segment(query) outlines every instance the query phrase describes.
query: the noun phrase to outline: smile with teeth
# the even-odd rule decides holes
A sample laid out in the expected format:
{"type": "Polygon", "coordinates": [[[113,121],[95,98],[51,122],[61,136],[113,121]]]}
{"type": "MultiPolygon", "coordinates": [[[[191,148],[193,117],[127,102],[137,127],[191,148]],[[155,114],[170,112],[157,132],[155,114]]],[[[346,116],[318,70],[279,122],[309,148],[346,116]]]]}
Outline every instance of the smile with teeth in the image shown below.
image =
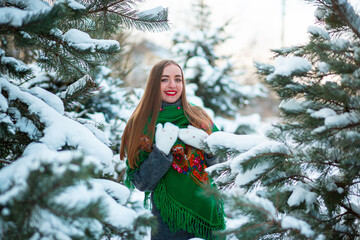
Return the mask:
{"type": "Polygon", "coordinates": [[[165,94],[169,96],[174,96],[178,93],[175,91],[165,91],[165,94]]]}

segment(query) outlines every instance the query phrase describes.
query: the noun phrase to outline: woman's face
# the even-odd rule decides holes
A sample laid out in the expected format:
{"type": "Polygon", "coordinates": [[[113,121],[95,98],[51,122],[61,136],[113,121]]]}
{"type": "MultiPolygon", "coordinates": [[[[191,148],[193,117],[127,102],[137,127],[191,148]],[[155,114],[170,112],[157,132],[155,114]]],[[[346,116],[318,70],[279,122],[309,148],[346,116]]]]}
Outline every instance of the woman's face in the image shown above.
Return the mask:
{"type": "Polygon", "coordinates": [[[169,103],[173,103],[177,101],[181,96],[183,88],[182,76],[180,68],[176,65],[170,64],[164,68],[161,78],[161,84],[160,88],[161,94],[161,99],[165,102],[169,103]]]}

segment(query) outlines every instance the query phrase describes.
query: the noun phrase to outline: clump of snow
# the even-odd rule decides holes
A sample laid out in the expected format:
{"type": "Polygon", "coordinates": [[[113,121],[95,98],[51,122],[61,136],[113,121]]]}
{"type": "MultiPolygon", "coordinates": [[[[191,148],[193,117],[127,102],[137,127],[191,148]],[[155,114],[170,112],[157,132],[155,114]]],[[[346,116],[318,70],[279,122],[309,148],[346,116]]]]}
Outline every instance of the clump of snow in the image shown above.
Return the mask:
{"type": "Polygon", "coordinates": [[[315,240],[325,240],[326,239],[324,235],[323,234],[319,234],[316,238],[315,240]]]}
{"type": "Polygon", "coordinates": [[[350,44],[350,42],[349,41],[345,39],[337,38],[338,39],[334,39],[330,41],[327,41],[327,45],[329,45],[332,50],[337,51],[343,51],[347,50],[350,44]]]}
{"type": "Polygon", "coordinates": [[[103,188],[99,185],[95,184],[91,184],[91,188],[88,183],[82,182],[81,183],[68,187],[54,198],[54,203],[61,205],[65,205],[69,208],[76,208],[80,209],[85,208],[90,204],[93,202],[96,202],[100,200],[103,196],[103,188]]]}
{"type": "Polygon", "coordinates": [[[113,47],[116,47],[116,49],[120,49],[120,45],[118,41],[112,40],[106,40],[92,39],[89,34],[86,33],[76,29],[69,29],[63,36],[63,40],[67,42],[69,46],[70,46],[82,51],[86,51],[91,50],[89,51],[94,52],[97,50],[101,50],[105,51],[113,47]]]}
{"type": "Polygon", "coordinates": [[[160,15],[165,13],[167,10],[167,9],[161,6],[156,7],[151,9],[141,11],[137,13],[137,17],[140,18],[153,18],[160,15]]]}
{"type": "Polygon", "coordinates": [[[16,59],[17,58],[10,57],[6,57],[1,54],[1,56],[0,63],[4,65],[10,65],[16,70],[14,71],[20,72],[24,72],[29,70],[30,69],[26,64],[21,61],[16,59]]]}
{"type": "Polygon", "coordinates": [[[74,10],[83,10],[87,8],[83,5],[74,0],[67,0],[68,2],[68,6],[74,10]]]}
{"type": "Polygon", "coordinates": [[[309,26],[308,28],[308,32],[313,35],[315,36],[319,36],[326,40],[330,40],[330,36],[329,34],[326,30],[316,26],[309,26]]]}
{"type": "Polygon", "coordinates": [[[7,101],[5,97],[0,93],[0,111],[2,112],[6,112],[9,106],[7,101]]]}
{"type": "Polygon", "coordinates": [[[84,126],[90,130],[101,142],[108,146],[112,145],[111,144],[110,140],[108,138],[105,133],[92,124],[84,124],[84,126]]]}
{"type": "Polygon", "coordinates": [[[272,153],[276,154],[280,153],[285,154],[290,154],[288,150],[284,144],[278,142],[267,140],[269,141],[264,141],[259,143],[255,146],[249,150],[241,154],[236,157],[230,162],[230,166],[232,173],[238,174],[236,179],[238,186],[245,184],[255,179],[258,175],[262,173],[272,166],[273,163],[269,162],[257,165],[257,166],[250,170],[244,171],[241,165],[244,162],[255,157],[260,155],[264,153],[270,154],[272,153]]]}
{"type": "Polygon", "coordinates": [[[1,7],[0,10],[0,24],[3,25],[7,25],[13,27],[19,27],[23,25],[23,23],[35,15],[38,15],[46,11],[47,11],[51,10],[47,2],[39,0],[29,0],[25,1],[15,0],[10,2],[12,4],[19,7],[20,8],[8,7],[1,7]]]}
{"type": "Polygon", "coordinates": [[[22,117],[18,119],[17,120],[15,126],[22,132],[27,133],[30,139],[34,140],[41,135],[40,134],[40,133],[36,126],[34,125],[32,121],[31,122],[28,118],[22,117]]]}
{"type": "Polygon", "coordinates": [[[288,99],[290,100],[282,100],[280,104],[279,103],[279,108],[285,111],[292,112],[301,112],[305,110],[308,105],[308,103],[304,101],[292,99],[288,99]]]}
{"type": "Polygon", "coordinates": [[[246,151],[255,146],[267,140],[265,136],[257,135],[238,135],[226,132],[219,131],[213,133],[205,140],[209,147],[212,152],[217,152],[215,151],[222,148],[226,148],[234,150],[237,152],[241,153],[246,151]]]}
{"type": "Polygon", "coordinates": [[[321,126],[313,130],[313,133],[320,133],[326,130],[326,129],[335,128],[345,128],[345,127],[360,123],[360,114],[355,112],[347,112],[339,114],[337,114],[332,110],[323,110],[323,109],[318,112],[313,113],[312,116],[314,115],[319,117],[324,118],[324,126],[321,126]]]}
{"type": "Polygon", "coordinates": [[[330,69],[330,65],[328,63],[324,62],[319,62],[318,65],[318,69],[320,73],[324,73],[324,74],[328,73],[330,69]]]}
{"type": "Polygon", "coordinates": [[[64,106],[62,101],[59,97],[44,89],[39,87],[33,87],[33,88],[26,90],[30,93],[35,96],[36,96],[45,102],[50,106],[60,113],[60,114],[64,114],[64,106]]]}
{"type": "Polygon", "coordinates": [[[283,76],[290,76],[293,74],[305,73],[311,70],[312,65],[311,64],[308,60],[301,57],[293,56],[284,58],[286,57],[279,56],[281,57],[276,58],[275,64],[274,68],[275,68],[273,73],[267,76],[266,81],[271,81],[274,77],[278,75],[283,76]]]}
{"type": "Polygon", "coordinates": [[[319,20],[323,19],[326,14],[326,10],[321,8],[317,8],[314,13],[314,16],[319,20]]]}
{"type": "Polygon", "coordinates": [[[314,118],[326,118],[331,116],[335,116],[336,114],[336,113],[333,109],[327,108],[323,108],[319,110],[311,113],[310,116],[314,118]]]}
{"type": "Polygon", "coordinates": [[[118,201],[121,205],[125,205],[128,200],[130,196],[130,190],[126,187],[125,186],[110,180],[104,179],[94,179],[93,182],[97,184],[100,184],[105,191],[112,197],[118,201]]]}
{"type": "Polygon", "coordinates": [[[1,25],[6,25],[4,24],[14,27],[18,27],[22,26],[23,22],[26,17],[28,17],[28,11],[20,10],[22,9],[12,8],[2,8],[4,7],[0,8],[0,21],[1,25]]]}
{"type": "Polygon", "coordinates": [[[317,194],[308,190],[301,184],[300,185],[296,185],[291,187],[293,191],[289,198],[287,202],[289,206],[299,206],[304,201],[309,208],[316,200],[317,196],[317,194]]]}
{"type": "Polygon", "coordinates": [[[278,219],[277,215],[277,211],[273,203],[269,200],[268,199],[257,196],[255,191],[253,191],[246,195],[251,204],[257,205],[260,208],[264,209],[266,214],[268,214],[268,219],[273,219],[277,220],[278,219]]]}
{"type": "Polygon", "coordinates": [[[304,221],[291,216],[284,216],[281,221],[281,226],[286,229],[297,229],[301,232],[300,233],[309,238],[313,237],[315,234],[313,230],[311,228],[309,224],[304,221]]]}
{"type": "Polygon", "coordinates": [[[335,116],[334,115],[326,117],[325,120],[325,125],[328,127],[346,127],[347,125],[358,124],[360,121],[360,115],[359,113],[351,112],[352,113],[347,112],[345,113],[339,114],[335,116]]]}
{"type": "Polygon", "coordinates": [[[41,10],[43,11],[49,9],[49,3],[45,1],[39,0],[29,0],[25,1],[21,0],[12,0],[13,5],[22,6],[24,10],[31,11],[41,10]]]}
{"type": "Polygon", "coordinates": [[[240,187],[247,184],[255,179],[260,175],[263,173],[272,166],[270,163],[265,163],[261,164],[258,164],[256,167],[238,174],[236,177],[235,182],[236,185],[240,187]]]}

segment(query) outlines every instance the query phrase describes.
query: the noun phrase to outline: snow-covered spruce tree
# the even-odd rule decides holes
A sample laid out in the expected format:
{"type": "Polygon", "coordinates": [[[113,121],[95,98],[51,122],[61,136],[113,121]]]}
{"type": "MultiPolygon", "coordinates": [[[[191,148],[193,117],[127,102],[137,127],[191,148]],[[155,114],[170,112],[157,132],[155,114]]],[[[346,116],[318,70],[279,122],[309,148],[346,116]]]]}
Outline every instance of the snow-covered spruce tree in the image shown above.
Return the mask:
{"type": "Polygon", "coordinates": [[[73,116],[77,116],[78,121],[82,121],[87,126],[93,129],[97,132],[96,128],[102,129],[106,134],[111,142],[110,146],[114,153],[118,153],[120,146],[122,134],[127,121],[135,109],[139,102],[143,92],[143,89],[124,86],[127,85],[120,79],[109,75],[113,70],[106,67],[102,67],[100,72],[96,76],[95,81],[100,83],[101,92],[86,100],[82,106],[76,109],[76,113],[72,112],[73,116]],[[95,122],[95,125],[90,122],[95,122]]]}
{"type": "Polygon", "coordinates": [[[212,174],[223,173],[217,181],[222,187],[234,190],[229,194],[225,194],[230,219],[235,219],[241,216],[245,216],[241,222],[228,228],[225,233],[234,235],[239,239],[360,239],[360,122],[360,16],[346,0],[316,0],[311,2],[317,5],[315,15],[320,25],[309,27],[310,40],[308,44],[273,51],[276,53],[275,65],[256,63],[259,73],[266,76],[266,81],[282,100],[280,106],[282,121],[270,132],[268,140],[250,140],[242,141],[245,136],[221,137],[224,133],[213,134],[206,143],[216,152],[226,152],[234,154],[229,161],[209,169],[212,174]]]}
{"type": "Polygon", "coordinates": [[[157,8],[151,11],[137,12],[135,0],[109,1],[49,1],[33,0],[29,1],[5,0],[0,3],[0,140],[0,239],[111,239],[141,239],[150,218],[149,213],[139,214],[125,206],[130,193],[127,188],[109,179],[116,175],[114,168],[114,157],[106,139],[99,132],[72,118],[68,111],[73,109],[81,99],[99,88],[95,79],[95,75],[99,72],[98,67],[119,52],[120,44],[116,41],[103,39],[124,27],[142,30],[167,30],[167,9],[157,8]]]}
{"type": "Polygon", "coordinates": [[[187,82],[194,86],[196,96],[201,98],[205,107],[209,108],[213,111],[215,115],[221,115],[227,117],[235,115],[237,111],[246,105],[251,98],[255,96],[254,91],[249,91],[249,88],[242,88],[234,79],[235,73],[233,65],[230,60],[230,56],[218,56],[215,52],[215,48],[225,43],[228,38],[225,35],[225,29],[230,22],[225,22],[222,26],[215,28],[210,27],[209,17],[211,13],[204,0],[198,0],[193,9],[195,18],[193,29],[181,29],[174,34],[172,52],[178,62],[182,65],[187,82]]]}

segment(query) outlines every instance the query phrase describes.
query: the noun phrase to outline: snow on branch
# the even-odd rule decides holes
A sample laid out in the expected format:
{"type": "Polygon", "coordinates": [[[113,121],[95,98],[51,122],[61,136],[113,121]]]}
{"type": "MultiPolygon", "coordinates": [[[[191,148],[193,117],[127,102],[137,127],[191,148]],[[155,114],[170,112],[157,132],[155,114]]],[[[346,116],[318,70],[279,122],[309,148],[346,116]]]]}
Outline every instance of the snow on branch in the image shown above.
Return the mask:
{"type": "Polygon", "coordinates": [[[92,1],[87,7],[88,12],[86,14],[91,16],[91,18],[99,18],[98,22],[102,22],[106,23],[103,28],[107,28],[107,31],[114,31],[113,25],[114,26],[122,25],[129,29],[134,28],[141,31],[163,31],[169,29],[168,20],[168,9],[160,6],[153,9],[145,10],[140,12],[134,9],[135,1],[131,0],[118,1],[112,0],[110,1],[92,1]],[[109,22],[112,26],[107,25],[109,22]],[[106,16],[106,19],[103,17],[106,16]]]}
{"type": "Polygon", "coordinates": [[[222,132],[215,132],[208,137],[205,141],[213,153],[216,155],[218,151],[224,151],[229,153],[229,159],[227,161],[207,168],[207,172],[212,175],[216,172],[228,172],[227,176],[222,176],[216,180],[218,184],[223,185],[234,183],[238,186],[242,186],[247,184],[250,182],[255,180],[268,169],[272,167],[275,161],[270,161],[266,158],[260,159],[265,156],[273,156],[278,155],[285,156],[290,155],[288,148],[282,143],[269,140],[264,136],[248,135],[239,135],[222,132]]]}
{"type": "Polygon", "coordinates": [[[29,1],[4,1],[11,5],[19,8],[9,7],[0,7],[0,27],[10,27],[19,28],[27,24],[33,20],[31,19],[36,19],[40,16],[48,13],[51,9],[45,2],[36,0],[29,1]]]}
{"type": "Polygon", "coordinates": [[[91,77],[91,76],[87,74],[66,88],[66,90],[60,93],[59,96],[63,101],[68,102],[72,100],[70,99],[76,99],[76,97],[80,95],[84,90],[84,89],[88,89],[90,87],[94,87],[94,81],[91,77]]]}
{"type": "Polygon", "coordinates": [[[169,29],[168,22],[168,9],[161,6],[157,6],[159,7],[138,12],[139,11],[128,11],[128,9],[121,9],[123,10],[115,13],[120,17],[121,21],[126,27],[130,28],[134,27],[141,31],[161,31],[169,29]]]}
{"type": "MultiPolygon", "coordinates": [[[[262,231],[266,228],[279,228],[273,231],[279,233],[289,229],[292,236],[301,235],[309,239],[325,239],[323,234],[318,234],[312,229],[310,224],[303,220],[285,213],[280,213],[273,202],[266,198],[259,196],[256,192],[258,191],[252,191],[239,198],[238,192],[234,191],[236,195],[232,197],[232,194],[226,194],[225,197],[230,208],[233,209],[232,215],[237,212],[239,212],[247,218],[247,223],[241,226],[236,230],[239,236],[247,239],[246,231],[250,230],[255,231],[262,231]],[[235,201],[231,201],[232,198],[235,201]]],[[[258,236],[262,233],[258,232],[258,236]]]]}
{"type": "Polygon", "coordinates": [[[40,87],[34,87],[27,90],[27,92],[28,92],[44,101],[45,102],[50,106],[63,115],[64,113],[64,106],[62,101],[59,97],[44,89],[40,87]]]}
{"type": "Polygon", "coordinates": [[[333,5],[337,7],[339,12],[341,16],[353,31],[358,37],[359,39],[360,37],[360,17],[355,11],[351,4],[346,0],[331,0],[333,4],[333,5]]]}
{"type": "MultiPolygon", "coordinates": [[[[29,181],[33,180],[34,174],[38,171],[47,172],[47,185],[50,189],[45,188],[37,192],[35,196],[41,198],[52,197],[50,206],[44,205],[35,206],[28,216],[30,224],[39,227],[38,231],[45,235],[50,236],[57,233],[54,230],[61,226],[63,231],[73,237],[80,233],[78,229],[82,227],[76,224],[84,218],[84,214],[77,215],[84,209],[91,207],[96,211],[101,210],[106,216],[105,220],[107,224],[115,227],[119,229],[129,228],[131,229],[138,215],[135,211],[124,206],[128,199],[130,194],[126,187],[114,182],[108,180],[91,178],[85,179],[78,178],[74,185],[68,181],[63,181],[60,185],[58,180],[70,173],[77,176],[81,176],[88,170],[92,175],[103,168],[96,158],[89,156],[83,156],[81,152],[77,151],[64,151],[60,152],[51,149],[42,143],[32,143],[21,158],[0,170],[0,204],[6,204],[20,198],[29,192],[33,186],[29,186],[29,181]],[[72,213],[76,219],[67,220],[66,210],[72,210],[72,213]],[[102,204],[101,209],[97,209],[93,202],[98,202],[102,204]],[[63,206],[61,212],[51,211],[59,207],[57,206],[63,206]],[[47,227],[41,227],[45,222],[47,227]]],[[[83,226],[87,224],[100,229],[93,229],[93,231],[102,232],[102,227],[98,221],[90,213],[87,223],[83,222],[83,226]]],[[[40,179],[36,179],[36,184],[41,185],[44,178],[44,176],[40,179]]]]}
{"type": "Polygon", "coordinates": [[[93,80],[90,75],[87,74],[72,84],[68,86],[66,90],[60,93],[59,96],[63,101],[65,105],[66,105],[71,102],[80,97],[84,97],[83,94],[91,91],[88,90],[94,90],[96,86],[95,82],[93,80]]]}
{"type": "Polygon", "coordinates": [[[281,227],[285,229],[293,229],[297,230],[303,235],[308,238],[310,238],[314,236],[315,234],[310,225],[304,221],[291,216],[284,216],[281,220],[281,227]]]}
{"type": "Polygon", "coordinates": [[[49,9],[49,5],[46,1],[38,0],[26,0],[28,1],[20,0],[5,0],[6,3],[11,6],[15,6],[19,8],[23,9],[27,11],[43,11],[49,9]]]}
{"type": "Polygon", "coordinates": [[[80,51],[87,51],[96,52],[94,51],[101,52],[106,52],[110,50],[110,49],[114,49],[118,50],[120,49],[120,45],[118,41],[114,40],[98,39],[92,39],[89,34],[86,33],[76,29],[70,29],[63,35],[63,39],[69,46],[74,48],[80,51]]]}
{"type": "Polygon", "coordinates": [[[351,128],[360,124],[360,114],[356,112],[347,112],[338,114],[334,111],[328,108],[324,108],[313,112],[309,115],[314,118],[324,119],[324,125],[316,128],[312,131],[315,134],[321,133],[329,129],[338,128],[351,128]]]}
{"type": "Polygon", "coordinates": [[[308,32],[314,36],[319,36],[324,39],[326,40],[330,40],[330,36],[328,32],[324,29],[316,26],[309,26],[307,30],[308,32]]]}
{"type": "Polygon", "coordinates": [[[313,192],[310,191],[308,186],[304,184],[299,182],[297,185],[291,186],[285,186],[284,189],[292,191],[292,192],[287,202],[289,206],[298,206],[302,203],[305,202],[308,209],[309,210],[311,210],[312,205],[316,202],[317,194],[313,192]]]}
{"type": "MultiPolygon", "coordinates": [[[[11,76],[18,77],[22,78],[32,73],[32,72],[31,68],[21,61],[12,57],[6,57],[5,55],[5,51],[2,49],[0,49],[0,71],[3,73],[7,73],[11,75],[11,76]]],[[[0,15],[1,17],[1,12],[0,15]]]]}
{"type": "Polygon", "coordinates": [[[295,56],[289,57],[283,57],[281,56],[276,58],[274,72],[266,77],[267,82],[268,81],[272,81],[275,76],[283,76],[287,77],[292,75],[295,74],[303,74],[311,70],[312,65],[311,64],[307,59],[300,57],[295,56]]]}
{"type": "MultiPolygon", "coordinates": [[[[100,141],[84,126],[79,123],[64,116],[37,97],[25,91],[23,91],[18,87],[9,83],[8,79],[2,77],[0,80],[0,88],[8,93],[8,97],[11,102],[16,100],[28,105],[28,109],[31,114],[38,116],[40,122],[44,125],[43,136],[39,141],[47,145],[50,149],[59,150],[66,146],[72,146],[76,147],[86,155],[93,156],[100,161],[103,167],[103,172],[106,174],[113,174],[114,170],[114,167],[112,163],[112,150],[109,148],[100,141]]],[[[27,148],[31,146],[30,144],[27,148]]]]}
{"type": "Polygon", "coordinates": [[[288,148],[282,143],[268,140],[268,141],[260,143],[248,151],[241,154],[234,159],[230,162],[230,167],[233,174],[236,174],[236,178],[235,183],[239,186],[245,185],[250,182],[258,178],[258,176],[262,174],[274,165],[276,161],[259,161],[254,159],[258,159],[264,156],[271,156],[280,155],[285,156],[290,155],[288,148]],[[244,164],[248,165],[245,169],[244,164]],[[257,162],[255,165],[255,161],[257,162]]]}
{"type": "Polygon", "coordinates": [[[215,153],[221,149],[226,149],[228,153],[229,152],[236,154],[242,153],[248,150],[262,142],[266,141],[266,140],[265,136],[255,135],[238,135],[230,133],[219,131],[211,134],[206,140],[206,142],[211,151],[211,152],[215,153]]]}
{"type": "Polygon", "coordinates": [[[147,30],[148,31],[152,31],[159,30],[157,31],[168,30],[169,28],[167,21],[168,23],[168,9],[160,6],[155,8],[138,12],[134,12],[134,14],[132,15],[127,16],[120,13],[123,23],[129,28],[135,27],[137,29],[143,31],[147,30]]]}

